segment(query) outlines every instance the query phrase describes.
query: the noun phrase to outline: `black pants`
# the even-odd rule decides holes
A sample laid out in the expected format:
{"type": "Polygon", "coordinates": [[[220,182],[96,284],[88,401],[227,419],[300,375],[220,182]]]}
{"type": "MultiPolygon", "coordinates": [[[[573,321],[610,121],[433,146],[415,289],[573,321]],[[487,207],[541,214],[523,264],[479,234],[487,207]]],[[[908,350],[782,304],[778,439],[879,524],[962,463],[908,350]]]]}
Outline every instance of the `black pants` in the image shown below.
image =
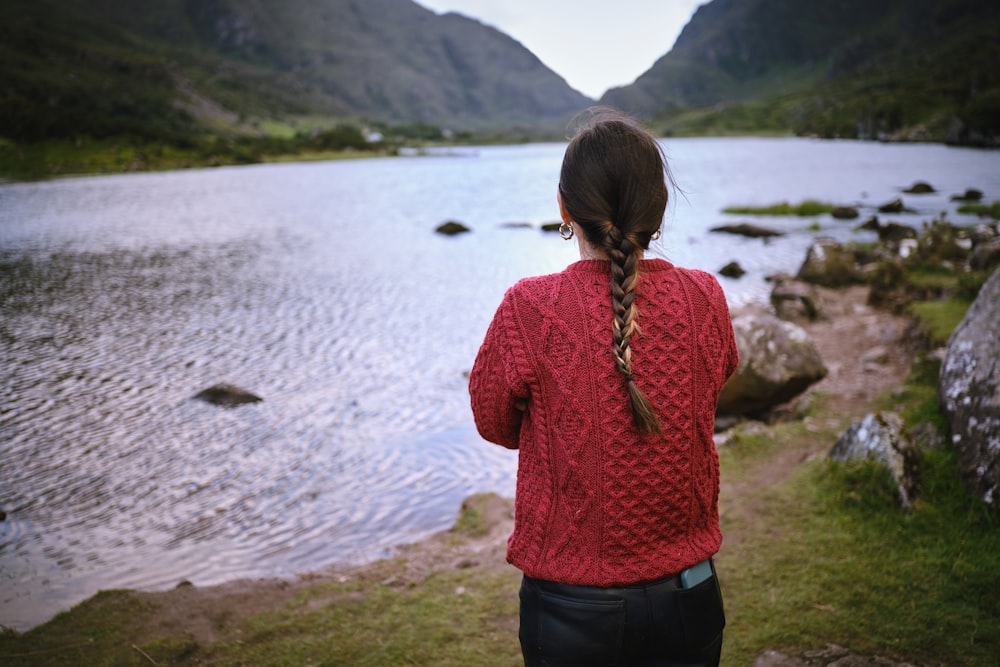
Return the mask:
{"type": "Polygon", "coordinates": [[[639,666],[648,667],[715,666],[719,664],[725,620],[721,594],[713,566],[713,576],[689,589],[682,589],[678,575],[649,583],[617,588],[605,588],[559,584],[524,576],[520,590],[520,640],[526,667],[556,667],[639,666]]]}

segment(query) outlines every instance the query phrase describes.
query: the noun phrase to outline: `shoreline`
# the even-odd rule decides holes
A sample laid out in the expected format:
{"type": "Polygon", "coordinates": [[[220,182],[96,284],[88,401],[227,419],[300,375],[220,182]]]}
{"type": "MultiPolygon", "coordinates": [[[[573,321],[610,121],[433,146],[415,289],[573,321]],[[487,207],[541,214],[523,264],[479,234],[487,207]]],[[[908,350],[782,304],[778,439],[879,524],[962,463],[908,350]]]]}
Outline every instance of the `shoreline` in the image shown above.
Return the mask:
{"type": "MultiPolygon", "coordinates": [[[[390,556],[360,563],[333,562],[316,570],[283,577],[240,578],[216,584],[197,586],[184,579],[172,588],[150,590],[114,589],[102,590],[69,609],[56,613],[53,618],[88,604],[111,591],[124,592],[146,602],[173,609],[179,617],[184,609],[191,610],[191,619],[170,621],[165,627],[180,629],[214,642],[215,637],[205,619],[220,608],[228,608],[234,622],[290,601],[308,587],[334,582],[342,584],[354,580],[377,580],[411,586],[438,570],[460,570],[484,566],[518,574],[505,560],[506,539],[513,527],[513,499],[490,494],[477,494],[463,501],[457,524],[416,542],[402,542],[392,547],[390,556]],[[484,525],[464,532],[460,525],[469,509],[480,516],[484,525]]],[[[810,395],[821,394],[834,412],[857,414],[862,407],[872,402],[881,391],[902,383],[910,359],[898,345],[877,375],[856,372],[857,353],[867,343],[874,347],[901,340],[908,329],[908,319],[866,306],[867,287],[857,286],[837,289],[818,288],[828,313],[823,320],[802,324],[813,339],[829,369],[829,374],[794,401],[808,401],[810,395]]],[[[752,303],[734,309],[733,313],[766,310],[766,304],[752,303]]],[[[20,632],[47,625],[49,619],[20,632]]],[[[721,448],[725,433],[716,435],[721,448]]]]}

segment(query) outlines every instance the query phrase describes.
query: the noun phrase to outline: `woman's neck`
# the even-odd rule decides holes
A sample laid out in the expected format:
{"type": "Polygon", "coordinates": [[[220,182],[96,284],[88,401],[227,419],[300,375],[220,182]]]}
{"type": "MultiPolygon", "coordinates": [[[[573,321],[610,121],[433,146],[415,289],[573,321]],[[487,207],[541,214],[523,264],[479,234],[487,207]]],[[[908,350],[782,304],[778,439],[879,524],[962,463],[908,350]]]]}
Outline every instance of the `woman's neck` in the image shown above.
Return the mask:
{"type": "MultiPolygon", "coordinates": [[[[603,249],[588,242],[581,236],[578,237],[578,246],[581,260],[609,260],[609,257],[603,249]]],[[[637,250],[638,259],[642,261],[643,255],[643,250],[637,250]]]]}

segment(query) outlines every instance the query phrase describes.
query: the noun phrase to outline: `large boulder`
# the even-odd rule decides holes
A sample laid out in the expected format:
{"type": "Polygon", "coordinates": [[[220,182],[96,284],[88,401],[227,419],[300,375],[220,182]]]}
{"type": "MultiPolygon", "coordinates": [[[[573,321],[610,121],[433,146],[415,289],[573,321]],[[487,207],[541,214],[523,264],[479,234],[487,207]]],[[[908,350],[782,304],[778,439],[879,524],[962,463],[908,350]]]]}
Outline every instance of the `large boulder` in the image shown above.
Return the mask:
{"type": "Polygon", "coordinates": [[[897,485],[897,493],[903,506],[908,508],[917,490],[917,452],[911,441],[899,415],[892,412],[881,412],[867,415],[860,420],[853,422],[835,444],[828,455],[830,459],[839,461],[870,460],[887,467],[890,471],[897,485]]]}
{"type": "Polygon", "coordinates": [[[973,493],[995,506],[1000,505],[1000,268],[984,284],[962,321],[950,337],[941,369],[938,390],[939,401],[950,423],[953,445],[958,455],[962,478],[973,493]]]}
{"type": "Polygon", "coordinates": [[[718,408],[719,415],[757,415],[794,398],[827,375],[827,369],[808,334],[799,326],[765,313],[747,313],[733,318],[733,326],[740,357],[739,366],[721,392],[718,408]]]}
{"type": "Polygon", "coordinates": [[[856,267],[855,257],[853,252],[845,248],[837,241],[828,237],[819,237],[810,245],[805,259],[800,267],[796,276],[799,280],[827,287],[838,287],[850,285],[861,281],[860,273],[856,267]]]}

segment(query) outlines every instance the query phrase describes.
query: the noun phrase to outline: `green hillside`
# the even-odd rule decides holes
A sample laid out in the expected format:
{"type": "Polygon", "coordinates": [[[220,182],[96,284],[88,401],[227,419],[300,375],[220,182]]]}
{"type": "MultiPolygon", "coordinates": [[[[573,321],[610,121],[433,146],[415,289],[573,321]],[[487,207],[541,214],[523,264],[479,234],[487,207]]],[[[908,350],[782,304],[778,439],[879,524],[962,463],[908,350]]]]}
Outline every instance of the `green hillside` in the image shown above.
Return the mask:
{"type": "Polygon", "coordinates": [[[437,15],[409,0],[147,0],[137,4],[109,0],[5,0],[0,5],[0,135],[9,164],[13,145],[27,161],[40,144],[93,145],[107,139],[120,148],[124,144],[212,153],[227,162],[241,150],[255,160],[265,138],[272,141],[268,150],[298,150],[298,146],[278,146],[273,140],[345,126],[374,129],[384,134],[435,133],[431,130],[515,136],[562,132],[569,117],[593,101],[574,90],[513,38],[458,14],[437,15]]]}
{"type": "MultiPolygon", "coordinates": [[[[438,15],[409,0],[114,0],[3,0],[0,4],[0,176],[36,177],[73,172],[118,171],[390,151],[410,141],[511,141],[563,137],[567,120],[591,103],[514,39],[474,20],[455,14],[438,15]]],[[[1000,146],[1000,9],[995,0],[713,0],[699,7],[672,49],[631,85],[607,91],[600,102],[638,114],[664,135],[791,134],[870,139],[939,141],[978,146],[1000,146]]]]}
{"type": "Polygon", "coordinates": [[[609,90],[600,101],[640,114],[665,133],[730,134],[766,131],[835,137],[901,140],[929,140],[978,145],[1000,144],[1000,47],[1000,7],[992,0],[831,0],[805,3],[798,0],[715,0],[698,9],[672,49],[630,86],[609,90]]]}

